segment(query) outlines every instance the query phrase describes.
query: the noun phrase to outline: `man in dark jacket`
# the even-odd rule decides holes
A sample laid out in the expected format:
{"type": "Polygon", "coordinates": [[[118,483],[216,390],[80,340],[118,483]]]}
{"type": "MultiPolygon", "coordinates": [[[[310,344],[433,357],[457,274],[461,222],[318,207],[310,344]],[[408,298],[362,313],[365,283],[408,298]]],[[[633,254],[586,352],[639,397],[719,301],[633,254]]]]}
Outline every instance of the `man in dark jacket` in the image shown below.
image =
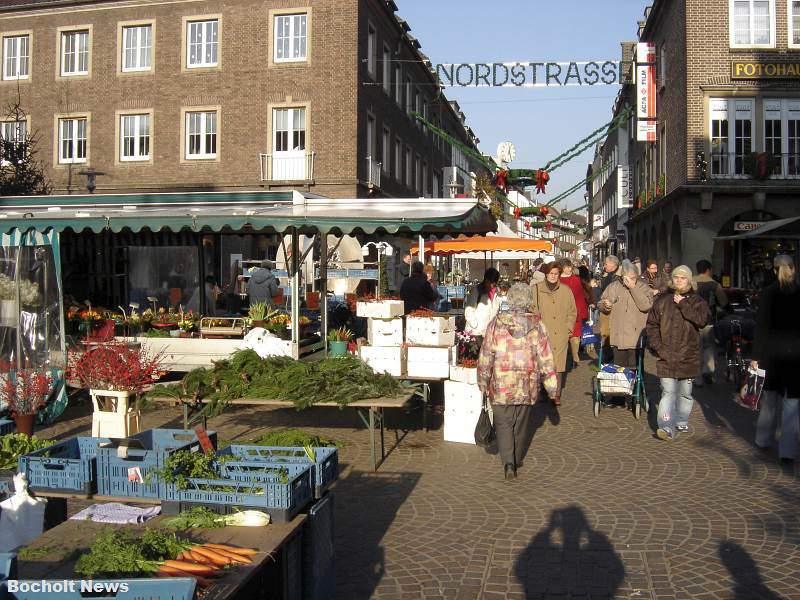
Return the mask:
{"type": "Polygon", "coordinates": [[[716,367],[715,360],[716,348],[714,336],[714,326],[717,320],[717,310],[725,308],[728,304],[727,296],[719,283],[712,278],[712,264],[707,260],[703,259],[696,263],[696,275],[694,279],[694,286],[698,295],[704,300],[709,308],[709,312],[707,324],[701,331],[701,364],[700,364],[702,379],[696,379],[693,385],[700,386],[713,383],[716,367]]]}
{"type": "Polygon", "coordinates": [[[430,285],[424,272],[424,266],[421,262],[417,261],[411,265],[411,275],[403,281],[400,290],[400,296],[404,303],[404,313],[408,314],[422,307],[426,307],[439,298],[439,295],[430,285]]]}
{"type": "Polygon", "coordinates": [[[272,304],[272,298],[279,294],[279,281],[272,272],[272,262],[268,260],[263,260],[259,268],[254,270],[247,284],[247,289],[250,305],[261,302],[272,304]]]}
{"type": "Polygon", "coordinates": [[[700,348],[699,330],[705,326],[708,318],[708,305],[691,287],[692,273],[688,266],[681,265],[672,271],[670,289],[656,297],[647,321],[646,330],[650,347],[658,355],[657,372],[662,388],[662,397],[659,405],[657,438],[664,440],[672,440],[679,431],[686,431],[693,403],[692,392],[692,380],[699,374],[700,348]]]}

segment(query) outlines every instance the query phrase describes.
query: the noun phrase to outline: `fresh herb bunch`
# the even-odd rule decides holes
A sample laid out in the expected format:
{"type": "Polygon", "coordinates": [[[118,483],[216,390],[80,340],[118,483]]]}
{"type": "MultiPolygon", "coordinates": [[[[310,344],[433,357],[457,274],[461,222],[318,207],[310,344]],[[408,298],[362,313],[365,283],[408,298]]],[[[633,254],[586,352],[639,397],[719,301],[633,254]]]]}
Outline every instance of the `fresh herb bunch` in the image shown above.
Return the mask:
{"type": "Polygon", "coordinates": [[[216,479],[220,478],[219,464],[230,458],[225,456],[219,457],[212,453],[196,452],[182,450],[173,453],[168,456],[163,467],[149,471],[145,479],[148,484],[154,477],[168,483],[176,485],[177,489],[184,490],[188,488],[188,478],[216,479]]]}
{"type": "Polygon", "coordinates": [[[43,440],[39,439],[34,436],[28,437],[27,435],[19,433],[12,433],[0,437],[0,470],[16,470],[18,466],[18,458],[23,455],[51,446],[54,442],[50,440],[43,440]]]}
{"type": "Polygon", "coordinates": [[[183,511],[175,517],[165,522],[166,526],[173,529],[178,529],[182,530],[192,528],[220,528],[225,526],[225,524],[218,514],[205,507],[193,507],[183,511]]]}
{"type": "Polygon", "coordinates": [[[303,430],[294,428],[282,428],[271,430],[249,442],[250,444],[266,446],[293,447],[344,447],[344,442],[339,441],[312,434],[303,430]]]}
{"type": "Polygon", "coordinates": [[[129,530],[117,529],[119,530],[104,530],[95,538],[88,552],[80,556],[75,566],[75,572],[87,578],[135,576],[144,573],[149,573],[157,571],[162,561],[173,559],[180,553],[194,545],[178,538],[174,533],[156,529],[146,529],[140,536],[129,530]]]}

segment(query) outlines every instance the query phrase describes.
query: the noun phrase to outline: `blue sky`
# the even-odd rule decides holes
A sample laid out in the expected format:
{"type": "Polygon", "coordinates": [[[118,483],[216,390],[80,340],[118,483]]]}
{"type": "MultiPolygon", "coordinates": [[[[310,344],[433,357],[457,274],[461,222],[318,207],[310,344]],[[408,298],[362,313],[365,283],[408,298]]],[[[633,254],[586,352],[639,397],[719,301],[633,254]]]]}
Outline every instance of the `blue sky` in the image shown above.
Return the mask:
{"type": "MultiPolygon", "coordinates": [[[[637,21],[642,19],[647,0],[563,0],[559,2],[544,2],[540,0],[507,0],[496,4],[477,0],[396,0],[398,15],[407,21],[422,50],[435,63],[467,63],[620,60],[620,41],[636,41],[637,21]]],[[[480,139],[482,152],[494,155],[499,141],[512,140],[516,148],[516,158],[511,168],[538,168],[612,118],[611,108],[620,86],[576,86],[555,88],[446,88],[447,98],[459,102],[469,125],[480,139]]],[[[551,198],[584,179],[593,152],[589,150],[552,173],[547,195],[551,198]]],[[[583,192],[577,192],[560,205],[572,208],[584,204],[583,192]]]]}

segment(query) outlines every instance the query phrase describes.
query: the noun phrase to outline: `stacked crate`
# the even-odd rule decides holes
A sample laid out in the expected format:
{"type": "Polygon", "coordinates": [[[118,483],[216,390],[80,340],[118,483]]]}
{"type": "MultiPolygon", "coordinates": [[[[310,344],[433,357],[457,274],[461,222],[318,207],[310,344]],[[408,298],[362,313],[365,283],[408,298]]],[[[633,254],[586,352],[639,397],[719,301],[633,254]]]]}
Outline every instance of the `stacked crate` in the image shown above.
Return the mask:
{"type": "Polygon", "coordinates": [[[449,378],[444,385],[445,405],[443,434],[446,441],[474,444],[474,431],[482,408],[482,395],[477,384],[477,367],[467,367],[451,364],[449,378]]]}
{"type": "Polygon", "coordinates": [[[406,321],[406,330],[405,339],[408,346],[407,353],[407,373],[409,377],[445,379],[449,376],[451,358],[455,341],[455,318],[448,316],[433,316],[429,317],[415,316],[407,316],[406,321]]]}
{"type": "Polygon", "coordinates": [[[396,300],[386,300],[371,302],[357,302],[357,316],[368,318],[368,345],[361,345],[360,356],[374,371],[399,377],[406,374],[406,353],[403,343],[403,326],[404,302],[396,300]]]}

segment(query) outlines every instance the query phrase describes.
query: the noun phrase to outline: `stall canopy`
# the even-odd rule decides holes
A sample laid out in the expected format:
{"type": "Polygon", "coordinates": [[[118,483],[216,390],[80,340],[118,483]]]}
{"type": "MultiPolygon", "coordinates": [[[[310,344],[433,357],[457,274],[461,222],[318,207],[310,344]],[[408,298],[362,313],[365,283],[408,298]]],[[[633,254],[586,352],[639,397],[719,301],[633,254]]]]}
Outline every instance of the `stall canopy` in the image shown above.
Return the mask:
{"type": "Polygon", "coordinates": [[[420,198],[398,199],[331,199],[297,193],[252,192],[240,193],[211,192],[183,194],[138,194],[24,197],[4,198],[0,210],[0,233],[34,230],[41,231],[62,231],[68,229],[78,232],[87,229],[98,233],[107,229],[115,232],[148,230],[241,231],[286,233],[293,230],[305,235],[317,233],[340,235],[358,233],[403,233],[473,235],[496,230],[496,223],[493,217],[473,199],[440,199],[420,198]]]}
{"type": "MultiPolygon", "coordinates": [[[[440,240],[425,242],[425,253],[439,256],[458,255],[458,258],[468,258],[467,254],[475,254],[475,258],[484,258],[483,253],[491,254],[493,258],[506,260],[536,258],[541,252],[552,253],[552,243],[545,240],[490,236],[474,236],[474,237],[451,240],[440,240]]],[[[411,253],[417,253],[417,249],[413,248],[411,253]]]]}
{"type": "Polygon", "coordinates": [[[800,239],[800,217],[791,217],[789,218],[779,219],[765,222],[764,224],[755,229],[734,235],[714,237],[715,240],[744,240],[757,238],[760,239],[800,239]]]}

